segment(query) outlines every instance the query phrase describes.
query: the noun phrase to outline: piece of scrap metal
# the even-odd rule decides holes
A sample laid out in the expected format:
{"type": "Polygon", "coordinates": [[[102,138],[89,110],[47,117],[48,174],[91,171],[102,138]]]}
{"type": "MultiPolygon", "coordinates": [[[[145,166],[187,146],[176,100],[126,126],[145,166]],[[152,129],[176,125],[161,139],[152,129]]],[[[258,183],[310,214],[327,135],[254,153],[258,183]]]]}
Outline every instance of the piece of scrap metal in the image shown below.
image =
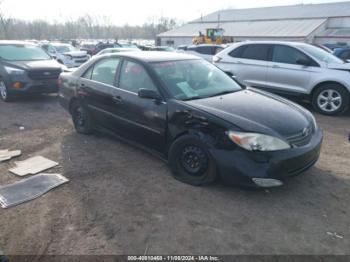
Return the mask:
{"type": "Polygon", "coordinates": [[[58,163],[44,157],[40,156],[36,156],[23,161],[21,161],[15,162],[16,166],[16,167],[9,170],[11,172],[19,176],[34,175],[58,165],[58,163]]]}
{"type": "Polygon", "coordinates": [[[15,150],[11,151],[7,149],[5,150],[0,150],[0,162],[6,161],[12,159],[14,157],[20,156],[21,154],[21,150],[15,150]]]}
{"type": "Polygon", "coordinates": [[[46,174],[42,173],[5,186],[0,187],[0,204],[2,208],[7,208],[12,207],[37,198],[43,195],[49,191],[65,183],[70,181],[65,177],[60,174],[46,174]]]}

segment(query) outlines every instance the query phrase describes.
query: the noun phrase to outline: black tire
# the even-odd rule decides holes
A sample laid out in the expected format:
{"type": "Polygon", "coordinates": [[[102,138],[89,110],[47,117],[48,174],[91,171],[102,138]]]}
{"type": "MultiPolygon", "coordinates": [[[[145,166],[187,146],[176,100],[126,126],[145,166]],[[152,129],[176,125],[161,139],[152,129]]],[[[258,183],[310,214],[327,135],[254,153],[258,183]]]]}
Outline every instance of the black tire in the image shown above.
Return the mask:
{"type": "Polygon", "coordinates": [[[215,161],[208,150],[206,146],[201,142],[199,138],[192,136],[188,135],[184,135],[176,140],[171,146],[169,152],[169,164],[172,171],[174,178],[182,182],[196,186],[199,186],[211,183],[216,180],[217,176],[215,161]]]}
{"type": "Polygon", "coordinates": [[[93,120],[90,114],[82,103],[75,101],[71,106],[71,112],[72,118],[75,128],[78,133],[85,134],[89,134],[93,133],[94,129],[94,125],[93,120]]]}
{"type": "Polygon", "coordinates": [[[339,84],[335,83],[326,84],[321,86],[314,91],[312,98],[312,104],[315,110],[322,114],[331,116],[340,114],[344,112],[348,109],[349,105],[349,93],[344,87],[339,84]]]}
{"type": "Polygon", "coordinates": [[[0,80],[0,96],[1,100],[5,102],[9,102],[13,101],[13,97],[9,94],[8,90],[4,81],[0,80]]]}

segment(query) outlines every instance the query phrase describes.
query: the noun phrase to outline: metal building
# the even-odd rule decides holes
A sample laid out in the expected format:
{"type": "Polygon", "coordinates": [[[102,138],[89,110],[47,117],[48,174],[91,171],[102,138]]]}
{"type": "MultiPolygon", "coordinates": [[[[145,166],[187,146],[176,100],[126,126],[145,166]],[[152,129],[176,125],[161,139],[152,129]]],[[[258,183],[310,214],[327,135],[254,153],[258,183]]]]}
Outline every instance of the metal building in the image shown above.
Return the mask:
{"type": "Polygon", "coordinates": [[[205,33],[206,28],[223,28],[226,36],[230,37],[235,42],[247,40],[275,40],[298,41],[319,44],[350,44],[350,1],[343,2],[320,4],[304,4],[288,6],[283,6],[259,8],[239,9],[221,10],[195,20],[183,26],[170,31],[159,34],[157,40],[160,45],[170,45],[174,46],[191,44],[193,37],[198,36],[199,32],[205,33]]]}

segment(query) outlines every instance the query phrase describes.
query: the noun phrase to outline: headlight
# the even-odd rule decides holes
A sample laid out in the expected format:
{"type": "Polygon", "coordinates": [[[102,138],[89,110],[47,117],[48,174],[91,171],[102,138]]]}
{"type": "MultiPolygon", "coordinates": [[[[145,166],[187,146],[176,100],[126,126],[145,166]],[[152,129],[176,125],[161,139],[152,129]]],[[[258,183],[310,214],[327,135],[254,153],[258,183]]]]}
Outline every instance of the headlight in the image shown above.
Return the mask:
{"type": "Polygon", "coordinates": [[[247,133],[241,132],[229,131],[228,134],[229,137],[234,143],[243,148],[250,151],[274,151],[290,149],[291,147],[288,143],[278,138],[266,135],[255,133],[247,133]]]}
{"type": "Polygon", "coordinates": [[[316,131],[318,127],[315,117],[310,113],[310,115],[313,125],[315,131],[316,131]]]}
{"type": "Polygon", "coordinates": [[[7,73],[13,75],[23,75],[25,71],[21,69],[10,67],[6,66],[4,67],[7,73]]]}

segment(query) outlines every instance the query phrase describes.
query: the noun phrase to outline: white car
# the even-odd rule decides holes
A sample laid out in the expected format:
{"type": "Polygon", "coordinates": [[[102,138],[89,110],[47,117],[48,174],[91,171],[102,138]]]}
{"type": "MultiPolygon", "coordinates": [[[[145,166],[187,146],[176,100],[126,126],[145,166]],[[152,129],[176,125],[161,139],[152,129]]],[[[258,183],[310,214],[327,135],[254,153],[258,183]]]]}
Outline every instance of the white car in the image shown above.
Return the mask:
{"type": "Polygon", "coordinates": [[[89,60],[92,56],[88,55],[86,51],[81,51],[69,44],[59,43],[51,43],[47,44],[44,44],[40,46],[44,49],[53,57],[60,63],[64,65],[69,68],[78,67],[89,60]]]}
{"type": "Polygon", "coordinates": [[[321,113],[328,115],[335,115],[344,112],[349,108],[350,90],[350,64],[346,63],[340,59],[318,47],[303,43],[274,41],[245,41],[247,42],[236,43],[225,49],[213,58],[213,63],[228,74],[232,75],[239,82],[245,85],[262,89],[283,95],[294,96],[305,98],[312,102],[313,107],[321,113]]]}
{"type": "Polygon", "coordinates": [[[214,55],[220,52],[224,49],[223,47],[219,45],[202,44],[200,45],[194,45],[179,49],[177,52],[190,54],[193,55],[200,57],[210,62],[212,62],[214,55]]]}

